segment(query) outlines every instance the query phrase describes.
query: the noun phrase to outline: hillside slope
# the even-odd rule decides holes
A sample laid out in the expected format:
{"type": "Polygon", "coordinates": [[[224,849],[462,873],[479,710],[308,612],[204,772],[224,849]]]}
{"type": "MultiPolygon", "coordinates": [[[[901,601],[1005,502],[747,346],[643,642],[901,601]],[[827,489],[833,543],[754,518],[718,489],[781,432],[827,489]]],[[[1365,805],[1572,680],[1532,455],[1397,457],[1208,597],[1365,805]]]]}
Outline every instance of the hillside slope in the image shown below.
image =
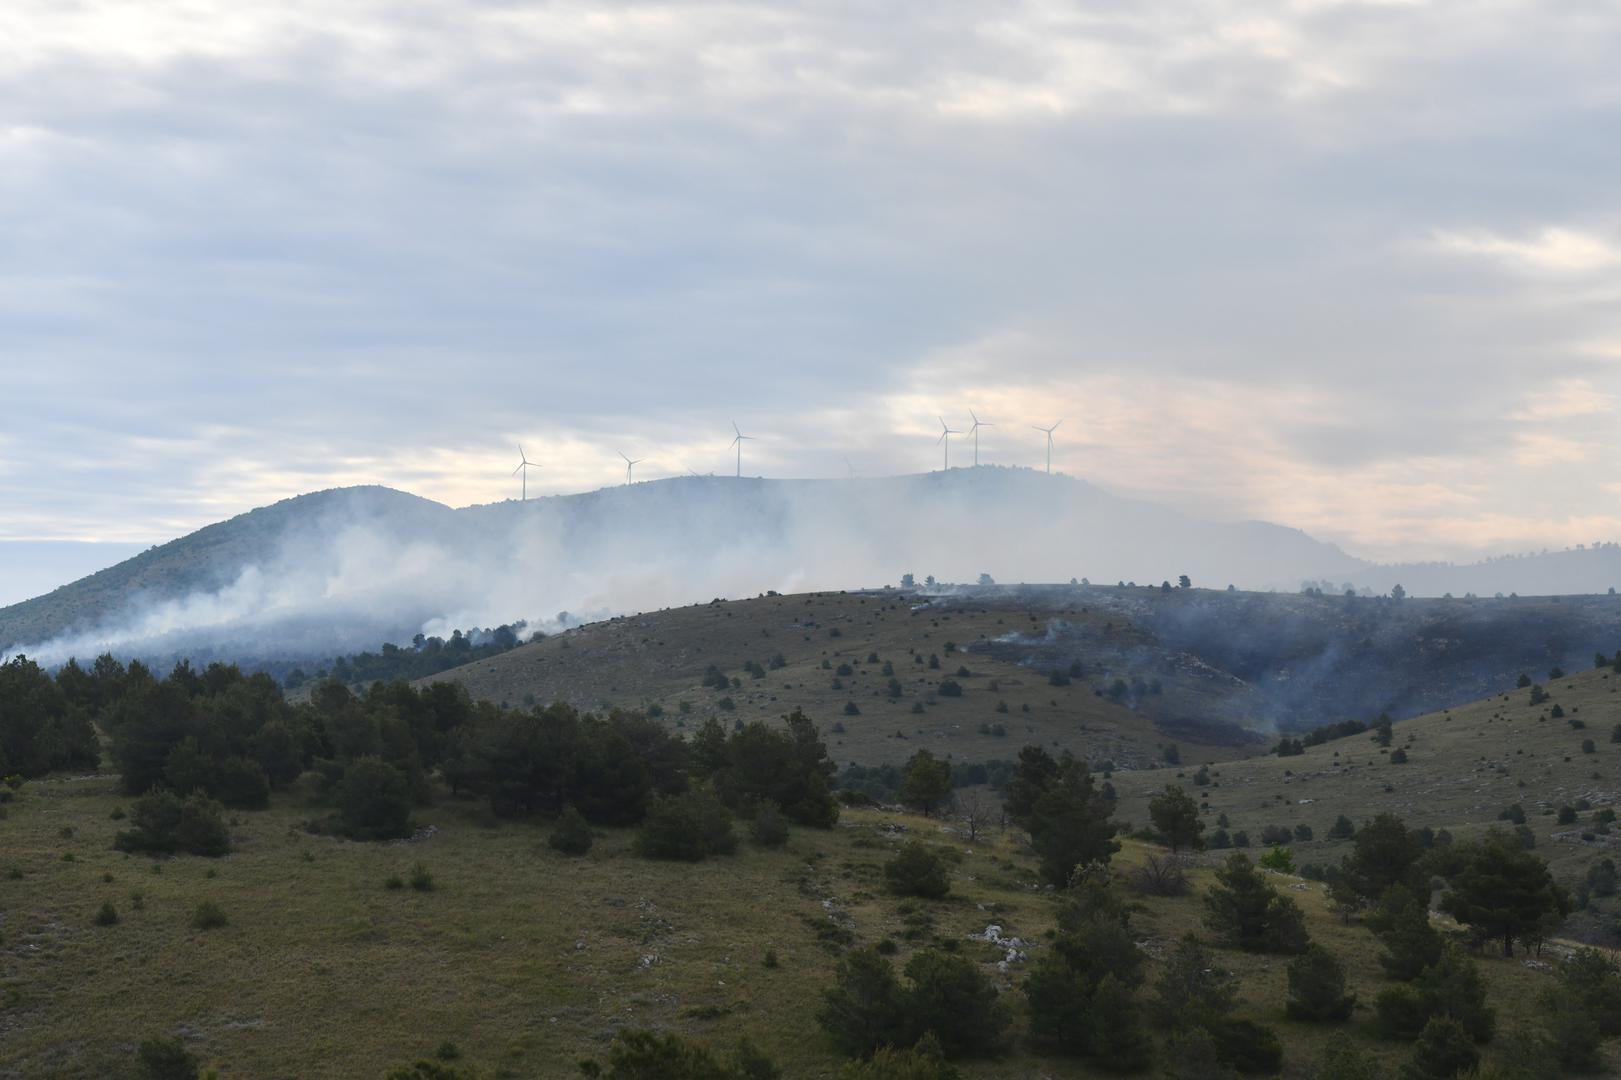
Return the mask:
{"type": "Polygon", "coordinates": [[[215,525],[47,595],[0,611],[0,641],[52,661],[111,649],[161,657],[206,647],[239,658],[339,653],[455,626],[543,623],[562,610],[597,617],[727,596],[878,584],[910,571],[947,580],[975,580],[982,571],[1013,580],[1062,580],[1085,575],[1160,579],[1186,572],[1203,579],[1268,584],[1351,572],[1365,565],[1294,530],[1269,525],[1202,522],[1155,505],[1119,498],[1081,481],[1023,470],[984,468],[871,480],[803,481],[689,477],[456,510],[386,489],[349,489],[301,497],[215,525]]]}

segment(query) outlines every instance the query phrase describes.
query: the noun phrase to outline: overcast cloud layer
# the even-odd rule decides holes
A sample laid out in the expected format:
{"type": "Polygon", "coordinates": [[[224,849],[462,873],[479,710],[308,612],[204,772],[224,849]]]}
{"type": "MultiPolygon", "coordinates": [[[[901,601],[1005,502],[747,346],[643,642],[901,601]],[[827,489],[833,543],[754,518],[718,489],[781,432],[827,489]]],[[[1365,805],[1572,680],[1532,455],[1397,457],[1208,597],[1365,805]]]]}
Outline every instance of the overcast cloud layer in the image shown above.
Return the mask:
{"type": "Polygon", "coordinates": [[[965,428],[970,406],[997,426],[982,433],[984,458],[1040,465],[1044,425],[1061,417],[1053,465],[1111,488],[1225,516],[1283,521],[1371,558],[1459,557],[1621,538],[1617,394],[1621,347],[1621,12],[1610,2],[999,4],[310,3],[9,0],[0,24],[0,539],[154,541],[301,490],[376,481],[458,505],[516,496],[516,443],[542,464],[530,492],[580,490],[623,478],[618,450],[643,459],[638,477],[730,470],[731,419],[751,433],[744,471],[798,477],[938,468],[937,414],[965,428]]]}

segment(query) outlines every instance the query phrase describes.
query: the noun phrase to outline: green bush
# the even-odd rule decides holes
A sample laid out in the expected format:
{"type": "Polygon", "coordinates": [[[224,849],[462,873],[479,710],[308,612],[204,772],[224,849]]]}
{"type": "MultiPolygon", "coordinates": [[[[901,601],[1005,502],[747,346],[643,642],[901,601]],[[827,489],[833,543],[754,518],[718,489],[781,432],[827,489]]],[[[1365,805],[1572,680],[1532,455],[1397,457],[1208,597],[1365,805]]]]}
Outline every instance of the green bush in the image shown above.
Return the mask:
{"type": "Polygon", "coordinates": [[[1343,967],[1335,956],[1321,945],[1312,944],[1307,951],[1294,959],[1288,967],[1289,997],[1285,1006],[1289,1019],[1314,1022],[1339,1022],[1349,1018],[1355,1006],[1355,996],[1346,993],[1346,981],[1343,967]]]}
{"type": "Polygon", "coordinates": [[[786,843],[789,837],[789,832],[786,820],[776,807],[768,804],[759,808],[750,827],[750,837],[753,842],[764,847],[780,847],[786,843]]]}
{"type": "Polygon", "coordinates": [[[1205,924],[1226,943],[1250,952],[1298,953],[1306,950],[1308,940],[1302,912],[1293,899],[1279,894],[1255,868],[1247,856],[1235,852],[1216,875],[1217,883],[1205,896],[1205,924]]]}
{"type": "Polygon", "coordinates": [[[548,846],[564,854],[578,856],[588,853],[594,844],[594,835],[589,824],[576,808],[569,807],[559,818],[548,838],[548,846]]]}
{"type": "Polygon", "coordinates": [[[1209,1026],[1208,1030],[1214,1042],[1217,1060],[1244,1075],[1273,1075],[1282,1068],[1282,1047],[1276,1031],[1251,1021],[1240,1019],[1225,1019],[1209,1026]]]}
{"type": "Polygon", "coordinates": [[[194,909],[191,921],[192,927],[199,930],[208,930],[220,928],[228,925],[228,919],[222,908],[213,901],[202,901],[194,909]]]}
{"type": "Polygon", "coordinates": [[[410,888],[419,892],[429,892],[434,890],[436,886],[434,876],[424,863],[419,861],[413,867],[409,879],[410,888]]]}
{"type": "Polygon", "coordinates": [[[936,899],[946,896],[950,890],[950,880],[944,861],[929,846],[917,841],[910,841],[904,845],[896,855],[884,865],[884,874],[890,890],[899,895],[936,899]]]}
{"type": "Polygon", "coordinates": [[[345,771],[336,788],[337,831],[353,839],[369,841],[408,837],[412,831],[411,813],[414,801],[408,777],[400,769],[375,757],[362,757],[353,762],[345,771]]]}
{"type": "Polygon", "coordinates": [[[913,1046],[906,1049],[880,1048],[869,1060],[848,1063],[840,1075],[841,1080],[959,1080],[961,1073],[946,1061],[940,1041],[931,1034],[926,1034],[913,1046]]]}
{"type": "Polygon", "coordinates": [[[230,849],[230,840],[220,804],[200,793],[194,793],[182,799],[167,790],[155,790],[136,801],[131,819],[132,829],[118,833],[114,842],[114,849],[131,853],[182,853],[213,857],[227,854],[230,849]]]}
{"type": "Polygon", "coordinates": [[[140,1043],[137,1052],[137,1074],[140,1080],[197,1080],[199,1073],[198,1059],[188,1052],[180,1038],[158,1038],[146,1039],[140,1043]]]}
{"type": "MultiPolygon", "coordinates": [[[[609,1052],[607,1068],[594,1061],[579,1062],[580,1071],[587,1077],[603,1077],[609,1080],[779,1080],[782,1073],[771,1059],[746,1039],[740,1041],[731,1055],[723,1058],[703,1043],[680,1035],[642,1030],[621,1030],[609,1052]]],[[[401,1080],[416,1080],[407,1076],[401,1080]]]]}
{"type": "Polygon", "coordinates": [[[109,901],[104,902],[96,914],[94,921],[97,926],[109,926],[114,925],[120,920],[117,911],[114,905],[109,901]]]}
{"type": "Polygon", "coordinates": [[[1480,1056],[1469,1035],[1459,1023],[1447,1017],[1437,1016],[1426,1023],[1420,1034],[1411,1059],[1403,1068],[1401,1074],[1402,1080],[1452,1080],[1462,1074],[1470,1074],[1478,1065],[1480,1056]]]}
{"type": "Polygon", "coordinates": [[[658,799],[650,808],[635,841],[636,852],[648,858],[690,861],[698,861],[712,855],[730,854],[737,846],[730,812],[712,793],[703,789],[695,789],[682,795],[658,799]]]}
{"type": "Polygon", "coordinates": [[[947,1056],[991,1056],[1002,1052],[1008,1047],[1008,1030],[1012,1021],[1011,1009],[978,965],[965,957],[927,949],[912,956],[904,971],[910,984],[904,1001],[909,1030],[934,1033],[947,1056]]]}

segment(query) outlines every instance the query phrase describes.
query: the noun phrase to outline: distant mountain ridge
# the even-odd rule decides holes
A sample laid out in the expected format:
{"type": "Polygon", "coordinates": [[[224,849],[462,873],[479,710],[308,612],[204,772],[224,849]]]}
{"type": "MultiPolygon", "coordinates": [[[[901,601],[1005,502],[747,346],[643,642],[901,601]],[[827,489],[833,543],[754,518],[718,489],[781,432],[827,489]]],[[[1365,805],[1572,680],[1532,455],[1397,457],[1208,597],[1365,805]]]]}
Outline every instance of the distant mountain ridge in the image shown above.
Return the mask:
{"type": "MultiPolygon", "coordinates": [[[[1186,573],[1200,586],[1296,591],[1303,580],[1404,585],[1410,593],[1490,591],[1491,572],[1513,570],[1530,580],[1541,560],[1506,560],[1470,567],[1379,567],[1294,529],[1263,522],[1208,522],[1157,504],[1117,496],[1083,480],[1022,469],[985,466],[887,478],[834,480],[685,477],[457,509],[383,486],[334,489],[291,498],[204,528],[39,597],[0,609],[0,653],[26,649],[46,661],[103,650],[158,656],[323,657],[460,626],[497,625],[521,618],[545,627],[563,611],[585,618],[678,605],[712,597],[862,587],[897,581],[902,573],[970,583],[986,572],[999,581],[1172,581],[1186,573]],[[1426,582],[1477,579],[1482,584],[1429,589],[1426,582]]],[[[1582,560],[1557,560],[1575,591],[1603,591],[1612,561],[1621,572],[1621,552],[1595,550],[1582,560]]]]}

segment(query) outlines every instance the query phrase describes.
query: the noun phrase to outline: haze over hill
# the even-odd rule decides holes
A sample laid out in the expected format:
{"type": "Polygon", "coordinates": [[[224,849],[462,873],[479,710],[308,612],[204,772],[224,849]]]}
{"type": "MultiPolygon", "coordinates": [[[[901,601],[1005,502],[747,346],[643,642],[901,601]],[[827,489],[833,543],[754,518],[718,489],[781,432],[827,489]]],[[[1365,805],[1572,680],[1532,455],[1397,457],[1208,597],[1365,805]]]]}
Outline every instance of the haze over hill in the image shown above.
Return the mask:
{"type": "Polygon", "coordinates": [[[1591,592],[1605,588],[1621,555],[1615,548],[1462,567],[1375,568],[1295,529],[1259,522],[1228,523],[1199,520],[1163,506],[1122,498],[1081,480],[1020,469],[985,467],[870,480],[778,480],[690,477],[458,509],[382,487],[336,489],[293,498],[211,526],[33,600],[0,609],[0,651],[25,651],[49,663],[111,649],[129,655],[252,658],[321,657],[426,633],[526,619],[534,625],[665,607],[723,596],[879,585],[909,572],[946,581],[973,581],[986,572],[1001,581],[1131,580],[1150,583],[1188,574],[1200,585],[1295,591],[1305,578],[1353,584],[1401,575],[1411,593],[1423,593],[1428,581],[1471,582],[1477,592],[1512,578],[1511,590],[1527,592],[1542,578],[1591,592]]]}

